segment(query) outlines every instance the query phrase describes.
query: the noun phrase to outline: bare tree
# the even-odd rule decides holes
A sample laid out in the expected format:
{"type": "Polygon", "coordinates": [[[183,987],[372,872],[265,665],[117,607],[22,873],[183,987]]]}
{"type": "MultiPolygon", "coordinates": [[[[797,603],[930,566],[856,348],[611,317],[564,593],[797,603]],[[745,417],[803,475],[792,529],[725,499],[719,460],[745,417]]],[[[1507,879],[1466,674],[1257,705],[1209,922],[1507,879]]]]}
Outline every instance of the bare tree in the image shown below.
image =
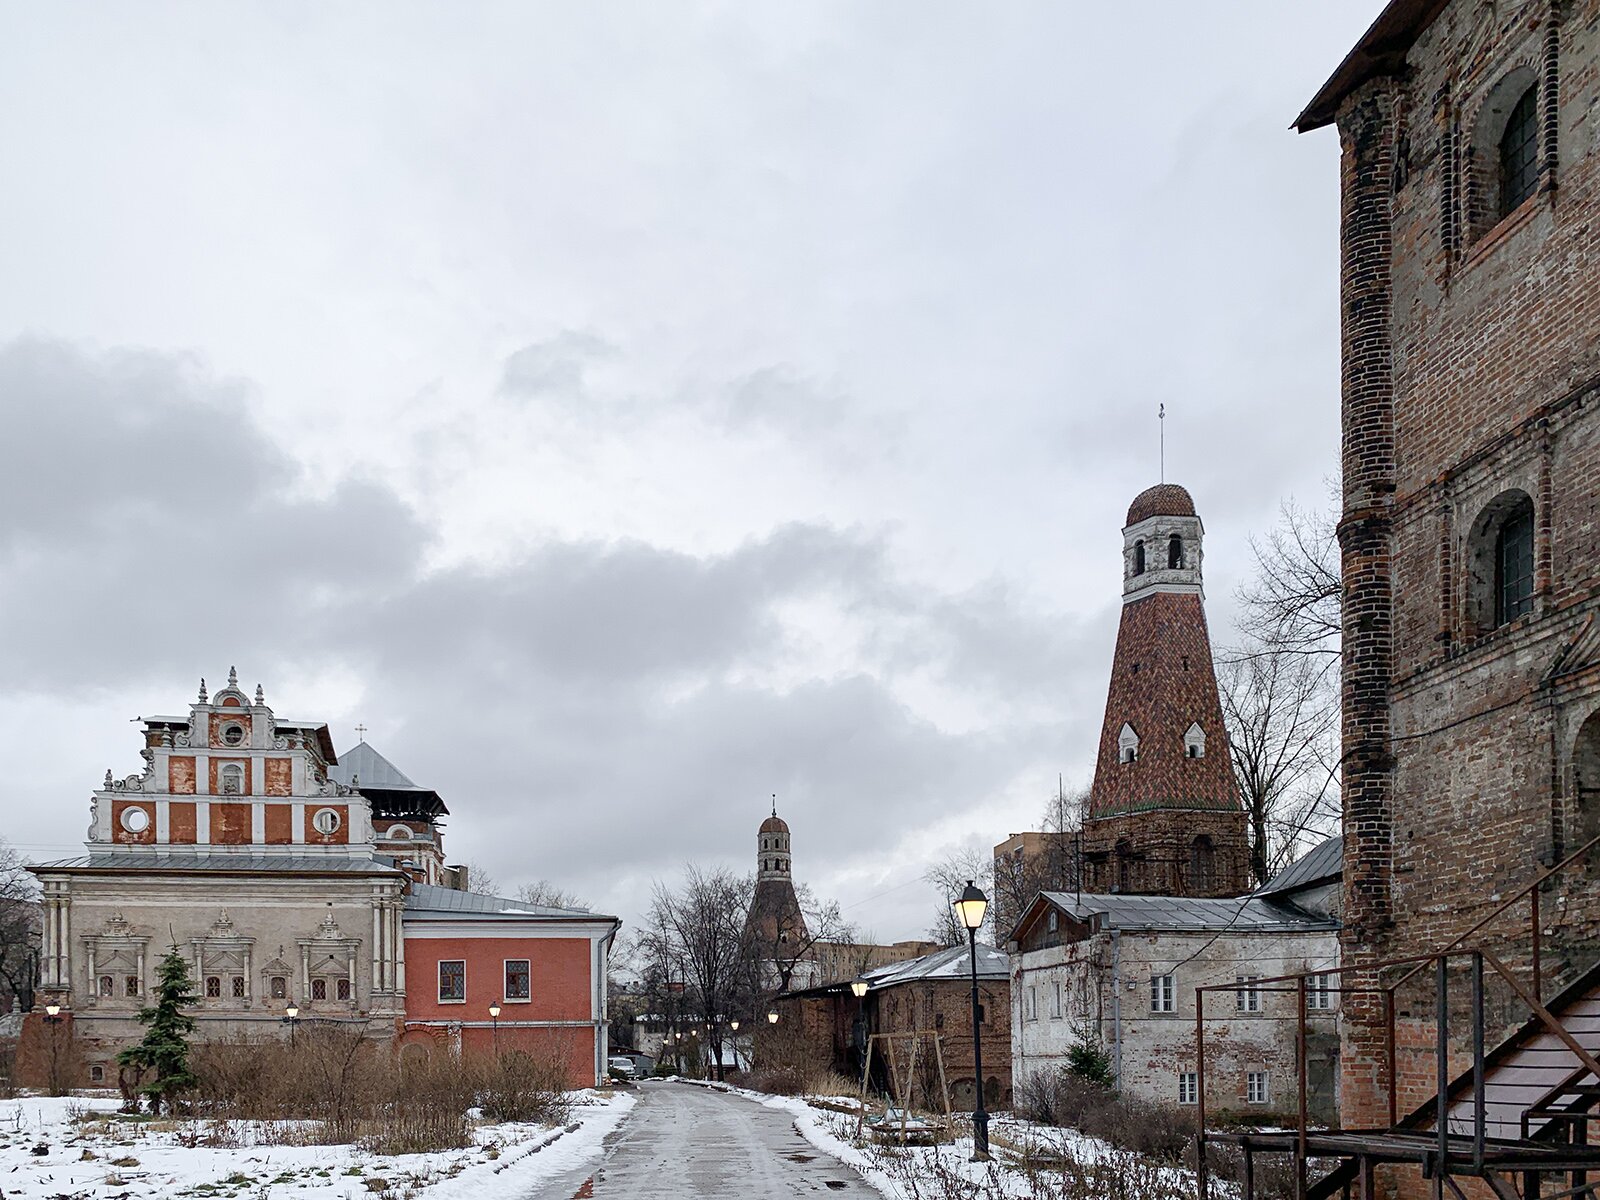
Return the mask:
{"type": "MultiPolygon", "coordinates": [[[[935,917],[927,933],[928,939],[947,946],[965,944],[968,936],[952,905],[970,880],[987,893],[992,893],[994,885],[992,856],[977,848],[966,848],[927,868],[923,878],[937,890],[939,899],[935,917]]],[[[978,934],[980,940],[993,942],[995,906],[991,903],[978,934]]]]}
{"type": "Polygon", "coordinates": [[[1324,830],[1337,815],[1337,803],[1328,804],[1326,786],[1336,751],[1338,710],[1319,663],[1297,654],[1268,653],[1242,656],[1224,663],[1221,674],[1221,699],[1229,733],[1233,765],[1249,825],[1251,870],[1257,884],[1263,883],[1295,853],[1302,833],[1324,830]]]}
{"type": "Polygon", "coordinates": [[[751,982],[745,932],[752,888],[751,880],[735,876],[724,868],[708,871],[689,863],[676,890],[659,881],[654,886],[651,905],[637,939],[640,956],[646,964],[647,993],[658,988],[689,1001],[689,1011],[681,1014],[675,1005],[672,1014],[695,1018],[694,1025],[705,1024],[707,1042],[720,1079],[723,1074],[723,1048],[726,1029],[722,1016],[747,1010],[751,982]]]}
{"type": "Polygon", "coordinates": [[[1249,581],[1240,588],[1241,630],[1257,653],[1296,654],[1336,665],[1340,653],[1341,617],[1341,562],[1335,511],[1307,510],[1291,500],[1283,502],[1277,526],[1266,537],[1250,539],[1255,568],[1249,581]]]}
{"type": "Polygon", "coordinates": [[[1338,816],[1338,674],[1340,663],[1341,603],[1340,557],[1333,512],[1307,510],[1288,500],[1281,507],[1278,525],[1264,538],[1251,540],[1256,569],[1238,594],[1245,646],[1224,654],[1219,680],[1234,766],[1250,826],[1251,872],[1260,884],[1296,854],[1303,834],[1329,832],[1338,816]]]}
{"type": "Polygon", "coordinates": [[[855,941],[855,930],[843,917],[837,901],[818,901],[808,884],[802,884],[795,888],[793,905],[784,904],[769,912],[752,912],[747,933],[746,950],[763,991],[781,993],[791,990],[803,964],[814,961],[816,944],[825,942],[846,943],[855,941]]]}
{"type": "Polygon", "coordinates": [[[1021,853],[996,858],[992,864],[995,913],[995,936],[1003,940],[1026,907],[1041,890],[1071,891],[1079,886],[1082,826],[1087,813],[1089,794],[1088,788],[1065,789],[1064,783],[1058,782],[1058,790],[1049,797],[1039,821],[1039,844],[1035,847],[1024,847],[1021,853]]]}
{"type": "Polygon", "coordinates": [[[516,898],[522,903],[538,907],[564,908],[586,910],[588,906],[573,893],[562,890],[548,880],[541,879],[525,884],[518,889],[516,898]]]}
{"type": "Polygon", "coordinates": [[[21,855],[0,840],[0,1013],[9,1012],[15,1002],[25,1011],[31,1009],[37,970],[40,927],[40,903],[35,878],[27,871],[21,855]]]}

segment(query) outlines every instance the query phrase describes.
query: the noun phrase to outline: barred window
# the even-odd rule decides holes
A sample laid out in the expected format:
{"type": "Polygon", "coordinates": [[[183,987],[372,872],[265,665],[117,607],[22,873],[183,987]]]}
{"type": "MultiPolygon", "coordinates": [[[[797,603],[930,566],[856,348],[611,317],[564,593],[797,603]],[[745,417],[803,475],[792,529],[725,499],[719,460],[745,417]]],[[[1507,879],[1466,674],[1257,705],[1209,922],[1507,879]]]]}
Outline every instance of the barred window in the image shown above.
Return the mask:
{"type": "Polygon", "coordinates": [[[1499,143],[1501,217],[1508,215],[1536,192],[1539,176],[1538,149],[1539,133],[1537,85],[1527,89],[1513,107],[1499,143]]]}
{"type": "Polygon", "coordinates": [[[341,978],[337,980],[337,989],[336,991],[337,999],[341,1001],[349,1001],[351,998],[351,991],[350,980],[347,978],[341,978]]]}
{"type": "Polygon", "coordinates": [[[222,994],[221,978],[217,976],[207,976],[205,979],[205,996],[208,998],[220,998],[222,994]]]}
{"type": "Polygon", "coordinates": [[[465,1002],[465,960],[442,960],[438,966],[438,1001],[448,1003],[465,1002]]]}
{"type": "Polygon", "coordinates": [[[135,975],[127,975],[124,981],[125,995],[129,997],[135,997],[140,995],[141,990],[139,977],[135,975]]]}
{"type": "Polygon", "coordinates": [[[504,999],[508,1001],[531,999],[531,983],[530,962],[526,959],[505,960],[504,968],[505,974],[504,999]]]}
{"type": "Polygon", "coordinates": [[[233,976],[231,980],[231,996],[234,998],[243,998],[245,995],[245,980],[243,976],[233,976]]]}
{"type": "Polygon", "coordinates": [[[271,976],[269,982],[269,998],[281,1000],[287,998],[287,978],[283,976],[271,976]]]}
{"type": "Polygon", "coordinates": [[[327,987],[326,980],[321,978],[316,978],[311,981],[311,1000],[327,1000],[327,987]]]}
{"type": "Polygon", "coordinates": [[[1505,624],[1531,611],[1533,595],[1534,553],[1533,541],[1534,527],[1532,504],[1517,507],[1502,524],[1496,540],[1496,625],[1505,624]]]}

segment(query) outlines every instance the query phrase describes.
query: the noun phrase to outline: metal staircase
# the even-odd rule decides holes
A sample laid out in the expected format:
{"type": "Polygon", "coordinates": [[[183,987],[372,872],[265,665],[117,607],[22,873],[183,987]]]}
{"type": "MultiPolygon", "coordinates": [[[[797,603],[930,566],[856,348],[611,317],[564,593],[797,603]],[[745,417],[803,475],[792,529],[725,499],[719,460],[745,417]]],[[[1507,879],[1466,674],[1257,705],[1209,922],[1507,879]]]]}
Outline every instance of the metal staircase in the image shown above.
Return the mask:
{"type": "Polygon", "coordinates": [[[1389,1126],[1375,1129],[1316,1129],[1308,1126],[1304,1099],[1306,974],[1261,980],[1262,990],[1298,994],[1300,1013],[1298,1052],[1300,1107],[1295,1129],[1266,1132],[1216,1132],[1205,1128],[1205,992],[1223,987],[1197,989],[1196,1044],[1200,1107],[1198,1184],[1202,1200],[1211,1195],[1206,1142],[1235,1144],[1243,1153],[1241,1200],[1256,1200],[1254,1160],[1259,1154],[1287,1154],[1294,1165],[1295,1195],[1301,1200],[1376,1196],[1375,1169],[1384,1164],[1411,1164],[1429,1184],[1436,1200],[1467,1200],[1460,1180],[1474,1178],[1503,1200],[1555,1200],[1600,1197],[1600,1133],[1592,1132],[1600,1116],[1600,962],[1595,963],[1548,1000],[1543,999],[1541,896],[1555,875],[1584,860],[1600,843],[1596,837],[1495,907],[1491,913],[1439,952],[1341,968],[1339,993],[1381,997],[1388,1028],[1385,1061],[1389,1100],[1389,1126]],[[1397,1110],[1396,991],[1433,969],[1435,1095],[1403,1118],[1397,1110]],[[1512,970],[1481,940],[1488,925],[1512,906],[1527,901],[1531,980],[1512,970]],[[1485,987],[1490,980],[1503,987],[1529,1017],[1492,1048],[1486,1044],[1485,987]],[[1452,1018],[1460,1019],[1464,1010],[1470,1030],[1470,1067],[1452,1078],[1448,1065],[1467,1039],[1452,1036],[1452,1018]],[[1465,974],[1470,1002],[1451,1006],[1451,982],[1465,974]],[[1336,1166],[1314,1182],[1308,1181],[1308,1162],[1332,1160],[1336,1166]]]}

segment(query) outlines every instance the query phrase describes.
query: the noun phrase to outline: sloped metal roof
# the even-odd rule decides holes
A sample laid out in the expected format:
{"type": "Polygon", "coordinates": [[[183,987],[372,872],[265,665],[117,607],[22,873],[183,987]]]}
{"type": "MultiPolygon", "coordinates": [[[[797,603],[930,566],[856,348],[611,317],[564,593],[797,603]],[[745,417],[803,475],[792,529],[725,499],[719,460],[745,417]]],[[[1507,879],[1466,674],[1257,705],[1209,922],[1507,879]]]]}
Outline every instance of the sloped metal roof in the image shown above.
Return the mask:
{"type": "MultiPolygon", "coordinates": [[[[911,982],[947,979],[971,979],[971,965],[968,946],[956,946],[933,952],[915,959],[890,964],[864,973],[862,977],[875,989],[911,982]]],[[[977,971],[979,979],[1008,979],[1010,974],[1009,954],[981,943],[977,947],[977,971]]]]}
{"type": "Polygon", "coordinates": [[[1141,929],[1215,931],[1228,930],[1337,930],[1337,923],[1255,895],[1234,899],[1204,899],[1177,897],[1051,892],[1042,892],[1043,898],[1083,923],[1097,918],[1100,929],[1135,930],[1141,929]]]}
{"type": "Polygon", "coordinates": [[[345,752],[338,764],[329,768],[328,773],[330,778],[344,785],[389,790],[430,790],[421,788],[369,744],[361,741],[357,746],[345,752]]]}
{"type": "Polygon", "coordinates": [[[582,909],[527,904],[512,899],[424,884],[414,883],[404,905],[408,912],[463,913],[498,915],[513,917],[576,917],[609,920],[614,918],[582,909]]]}
{"type": "Polygon", "coordinates": [[[1343,859],[1342,836],[1336,835],[1324,840],[1257,889],[1254,895],[1264,896],[1284,893],[1334,881],[1341,877],[1343,859]]]}

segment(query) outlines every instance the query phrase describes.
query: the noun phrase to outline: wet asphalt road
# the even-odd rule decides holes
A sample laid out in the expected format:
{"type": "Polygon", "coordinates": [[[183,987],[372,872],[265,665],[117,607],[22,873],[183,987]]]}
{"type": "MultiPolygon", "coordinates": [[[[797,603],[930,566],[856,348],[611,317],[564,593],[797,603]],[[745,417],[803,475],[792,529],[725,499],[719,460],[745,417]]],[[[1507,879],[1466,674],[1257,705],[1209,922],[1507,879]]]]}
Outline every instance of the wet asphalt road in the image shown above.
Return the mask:
{"type": "Polygon", "coordinates": [[[711,1089],[678,1083],[648,1082],[640,1085],[640,1101],[608,1141],[599,1163],[541,1186],[528,1200],[572,1200],[574,1196],[636,1200],[751,1200],[798,1196],[880,1197],[854,1170],[812,1146],[795,1130],[790,1113],[711,1089]]]}

